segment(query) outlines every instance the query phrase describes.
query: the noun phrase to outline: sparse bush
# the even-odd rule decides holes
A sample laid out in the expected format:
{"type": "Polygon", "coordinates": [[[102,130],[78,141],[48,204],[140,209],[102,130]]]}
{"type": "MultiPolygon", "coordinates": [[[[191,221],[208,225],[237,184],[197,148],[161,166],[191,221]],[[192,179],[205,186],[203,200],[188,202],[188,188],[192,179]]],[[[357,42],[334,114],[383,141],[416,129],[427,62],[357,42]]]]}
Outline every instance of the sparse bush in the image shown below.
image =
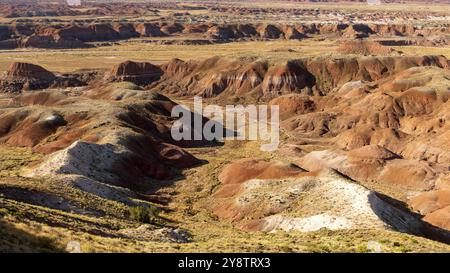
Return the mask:
{"type": "Polygon", "coordinates": [[[3,208],[0,208],[0,218],[1,218],[7,215],[8,214],[8,210],[3,208]]]}
{"type": "Polygon", "coordinates": [[[280,252],[285,253],[291,253],[293,252],[292,248],[286,245],[282,245],[284,246],[280,246],[280,252]]]}
{"type": "Polygon", "coordinates": [[[159,212],[157,208],[153,206],[148,207],[142,206],[138,206],[134,207],[131,207],[129,211],[131,219],[143,223],[153,223],[158,218],[159,212]]]}
{"type": "Polygon", "coordinates": [[[359,245],[358,247],[357,245],[356,252],[359,253],[366,253],[370,252],[368,248],[366,247],[368,246],[363,245],[359,245]]]}

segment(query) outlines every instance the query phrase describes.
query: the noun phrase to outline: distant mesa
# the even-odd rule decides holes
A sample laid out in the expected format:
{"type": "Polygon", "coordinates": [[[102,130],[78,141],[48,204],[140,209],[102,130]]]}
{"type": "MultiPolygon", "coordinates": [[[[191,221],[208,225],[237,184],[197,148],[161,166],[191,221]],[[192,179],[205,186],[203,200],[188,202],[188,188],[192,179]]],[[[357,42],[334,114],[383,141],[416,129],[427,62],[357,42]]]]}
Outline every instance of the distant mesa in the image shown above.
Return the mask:
{"type": "MultiPolygon", "coordinates": [[[[51,25],[29,24],[19,23],[0,25],[0,49],[29,48],[82,48],[93,47],[102,44],[92,44],[92,42],[125,40],[140,37],[169,37],[180,36],[184,39],[156,39],[151,43],[168,44],[207,44],[240,41],[270,40],[279,39],[298,40],[311,38],[317,35],[325,35],[330,38],[359,39],[373,37],[383,37],[385,44],[437,46],[444,46],[450,43],[448,37],[444,34],[448,32],[448,25],[439,25],[426,27],[409,24],[349,23],[322,23],[306,22],[293,25],[289,24],[205,24],[191,23],[143,22],[123,21],[119,22],[82,22],[67,24],[56,23],[51,25]],[[198,38],[187,37],[186,34],[193,34],[198,38]]],[[[67,10],[80,10],[72,8],[67,10]]]]}
{"type": "Polygon", "coordinates": [[[40,66],[28,63],[15,62],[10,65],[6,73],[7,78],[15,78],[38,79],[47,79],[51,80],[55,77],[53,73],[52,73],[40,66]]]}
{"type": "Polygon", "coordinates": [[[157,66],[147,62],[141,62],[125,61],[113,67],[110,73],[107,78],[111,81],[126,81],[141,85],[149,84],[159,79],[164,72],[157,66]]]}
{"type": "Polygon", "coordinates": [[[40,90],[59,87],[63,88],[68,87],[75,87],[87,85],[87,83],[95,78],[95,71],[87,71],[78,73],[66,74],[55,74],[38,65],[20,62],[14,62],[9,67],[5,73],[0,78],[0,92],[5,93],[19,93],[23,91],[40,90]]]}
{"type": "Polygon", "coordinates": [[[8,69],[4,75],[0,80],[0,89],[4,92],[12,93],[19,92],[24,89],[24,90],[43,89],[48,88],[55,79],[55,75],[42,67],[37,65],[27,63],[15,62],[10,65],[8,69]]]}

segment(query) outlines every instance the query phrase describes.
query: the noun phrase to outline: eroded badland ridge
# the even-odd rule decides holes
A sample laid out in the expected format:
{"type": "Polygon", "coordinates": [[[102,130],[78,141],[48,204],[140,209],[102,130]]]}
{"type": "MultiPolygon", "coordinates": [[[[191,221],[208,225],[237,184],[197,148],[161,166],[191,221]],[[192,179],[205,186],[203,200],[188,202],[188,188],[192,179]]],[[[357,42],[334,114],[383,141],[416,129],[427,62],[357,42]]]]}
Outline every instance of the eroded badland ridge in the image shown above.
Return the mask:
{"type": "MultiPolygon", "coordinates": [[[[378,250],[389,252],[449,252],[450,239],[450,100],[449,5],[425,8],[421,3],[410,3],[410,9],[402,9],[396,3],[369,7],[363,4],[272,3],[268,1],[245,3],[205,2],[185,2],[107,4],[88,2],[79,7],[47,3],[1,4],[0,70],[0,251],[11,252],[72,251],[75,244],[84,252],[219,252],[223,251],[276,252],[364,252],[378,250]],[[170,132],[177,119],[170,114],[179,105],[192,105],[194,97],[201,97],[205,105],[266,105],[280,108],[280,145],[272,152],[260,151],[262,140],[175,140],[170,132]]],[[[204,125],[211,117],[200,117],[204,125]]]]}

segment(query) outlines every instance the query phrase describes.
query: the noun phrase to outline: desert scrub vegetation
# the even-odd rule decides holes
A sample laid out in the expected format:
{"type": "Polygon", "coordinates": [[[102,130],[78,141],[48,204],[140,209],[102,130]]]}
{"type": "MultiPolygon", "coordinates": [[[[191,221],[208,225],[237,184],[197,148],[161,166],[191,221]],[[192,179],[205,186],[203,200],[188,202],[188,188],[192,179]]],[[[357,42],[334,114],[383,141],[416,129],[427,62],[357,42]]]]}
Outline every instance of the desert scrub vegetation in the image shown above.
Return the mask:
{"type": "Polygon", "coordinates": [[[19,228],[13,223],[7,222],[9,217],[3,214],[6,210],[2,210],[2,215],[0,215],[0,253],[32,253],[59,252],[63,252],[63,250],[56,242],[55,238],[50,236],[38,236],[27,232],[26,230],[19,228]]]}
{"type": "Polygon", "coordinates": [[[159,214],[159,210],[157,207],[153,206],[149,205],[151,206],[140,206],[130,207],[129,212],[130,218],[135,221],[137,221],[143,223],[156,223],[158,222],[159,214]]]}
{"type": "Polygon", "coordinates": [[[21,170],[21,169],[43,157],[39,154],[35,153],[30,149],[28,148],[12,147],[4,145],[0,145],[0,177],[18,176],[21,170]]]}

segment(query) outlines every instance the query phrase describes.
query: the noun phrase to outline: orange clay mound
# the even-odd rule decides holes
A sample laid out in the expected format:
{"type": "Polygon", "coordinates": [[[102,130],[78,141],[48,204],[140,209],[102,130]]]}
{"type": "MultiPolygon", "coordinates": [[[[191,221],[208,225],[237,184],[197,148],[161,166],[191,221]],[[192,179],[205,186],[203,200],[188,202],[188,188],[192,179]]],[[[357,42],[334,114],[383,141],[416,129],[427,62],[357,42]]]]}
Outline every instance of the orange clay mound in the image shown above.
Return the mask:
{"type": "Polygon", "coordinates": [[[394,52],[392,48],[384,46],[377,42],[368,41],[364,40],[352,40],[343,42],[338,48],[336,52],[343,54],[354,54],[367,56],[368,55],[388,55],[394,52]]]}
{"type": "Polygon", "coordinates": [[[299,167],[295,165],[291,164],[286,165],[278,162],[269,162],[261,160],[247,159],[242,159],[234,162],[226,166],[223,170],[219,176],[219,180],[224,184],[238,184],[251,179],[272,179],[279,178],[294,177],[303,175],[305,171],[299,167]]]}

